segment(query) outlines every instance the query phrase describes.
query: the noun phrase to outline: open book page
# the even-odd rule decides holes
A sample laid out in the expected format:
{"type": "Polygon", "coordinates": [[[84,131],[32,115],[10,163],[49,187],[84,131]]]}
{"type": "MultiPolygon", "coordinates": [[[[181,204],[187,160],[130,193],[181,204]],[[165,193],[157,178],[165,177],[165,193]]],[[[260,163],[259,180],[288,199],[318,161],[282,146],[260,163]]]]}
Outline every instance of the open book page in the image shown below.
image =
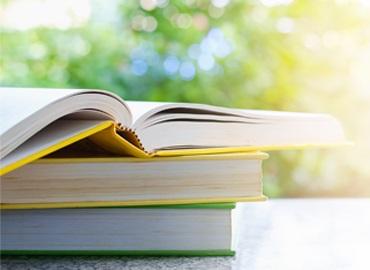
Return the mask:
{"type": "Polygon", "coordinates": [[[270,111],[258,110],[249,110],[230,108],[221,107],[203,104],[183,103],[149,102],[130,101],[126,103],[128,104],[133,115],[133,126],[136,131],[152,125],[170,121],[198,121],[202,120],[207,121],[254,123],[277,121],[281,122],[304,121],[319,121],[326,120],[333,117],[323,114],[318,114],[291,112],[270,111]]]}
{"type": "Polygon", "coordinates": [[[242,110],[220,107],[205,104],[183,103],[152,102],[151,102],[129,101],[128,104],[133,115],[133,126],[134,130],[140,130],[146,127],[162,122],[169,121],[184,120],[195,121],[200,120],[232,122],[235,121],[247,122],[251,120],[246,119],[246,115],[242,110]]]}
{"type": "Polygon", "coordinates": [[[127,104],[131,112],[133,125],[135,125],[138,121],[142,122],[145,119],[155,114],[158,110],[162,110],[162,107],[170,103],[159,102],[155,102],[135,101],[126,101],[127,104]]]}
{"type": "Polygon", "coordinates": [[[5,88],[0,89],[1,97],[1,129],[0,138],[1,142],[0,157],[4,157],[32,136],[45,127],[56,120],[66,116],[70,118],[77,119],[93,120],[110,119],[118,124],[129,127],[132,123],[131,114],[127,106],[123,100],[117,96],[108,92],[96,90],[58,89],[42,89],[5,88]]]}
{"type": "Polygon", "coordinates": [[[340,144],[345,142],[345,137],[341,126],[335,118],[325,114],[320,114],[250,110],[232,109],[199,104],[175,103],[150,103],[150,107],[146,103],[138,102],[132,105],[134,113],[138,112],[134,119],[136,119],[133,128],[145,149],[150,152],[162,150],[236,147],[255,146],[275,148],[294,146],[340,144]]]}
{"type": "Polygon", "coordinates": [[[76,93],[78,92],[78,90],[72,89],[54,89],[51,91],[45,91],[44,89],[40,89],[34,88],[35,89],[17,88],[2,88],[0,91],[0,123],[1,121],[0,130],[0,136],[17,124],[46,106],[60,99],[76,93]],[[39,92],[42,91],[42,94],[39,92]]]}

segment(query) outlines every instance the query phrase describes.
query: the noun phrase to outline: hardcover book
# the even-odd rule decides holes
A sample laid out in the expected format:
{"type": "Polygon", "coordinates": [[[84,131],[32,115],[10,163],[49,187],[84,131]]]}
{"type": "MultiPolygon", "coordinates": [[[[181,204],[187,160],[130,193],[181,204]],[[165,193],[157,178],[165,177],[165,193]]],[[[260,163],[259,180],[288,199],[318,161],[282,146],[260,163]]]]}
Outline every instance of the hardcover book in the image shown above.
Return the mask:
{"type": "Polygon", "coordinates": [[[180,255],[197,256],[221,256],[234,255],[235,235],[233,237],[232,214],[233,204],[203,204],[199,205],[175,205],[163,207],[134,207],[112,208],[55,209],[11,210],[1,210],[1,254],[12,255],[151,255],[176,256],[180,255]]]}
{"type": "Polygon", "coordinates": [[[1,174],[5,174],[23,165],[88,137],[90,141],[109,152],[121,156],[132,156],[142,158],[148,158],[156,156],[172,156],[239,152],[299,147],[310,145],[327,145],[340,144],[345,141],[342,129],[337,120],[326,114],[293,113],[225,108],[199,104],[126,101],[111,93],[99,90],[54,89],[0,88],[0,142],[1,174]]]}
{"type": "Polygon", "coordinates": [[[173,204],[250,201],[263,200],[262,189],[262,160],[268,157],[266,153],[240,153],[213,155],[203,155],[175,157],[157,157],[149,159],[143,159],[130,157],[56,158],[41,159],[28,164],[1,177],[1,208],[8,209],[82,207],[173,204]]]}

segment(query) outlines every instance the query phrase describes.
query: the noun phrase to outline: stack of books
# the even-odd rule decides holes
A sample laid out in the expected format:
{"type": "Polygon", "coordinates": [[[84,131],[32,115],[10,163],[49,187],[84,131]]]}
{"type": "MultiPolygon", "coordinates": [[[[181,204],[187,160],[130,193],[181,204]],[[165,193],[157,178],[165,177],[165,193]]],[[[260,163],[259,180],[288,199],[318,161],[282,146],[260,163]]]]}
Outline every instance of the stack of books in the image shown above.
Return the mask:
{"type": "Polygon", "coordinates": [[[268,157],[263,151],[310,146],[337,145],[345,141],[341,125],[330,115],[233,109],[197,104],[142,102],[128,102],[111,93],[97,90],[1,88],[0,94],[1,219],[1,253],[6,254],[27,254],[190,255],[233,255],[237,236],[233,228],[235,224],[233,210],[236,202],[243,202],[264,200],[262,185],[262,161],[268,157]]]}

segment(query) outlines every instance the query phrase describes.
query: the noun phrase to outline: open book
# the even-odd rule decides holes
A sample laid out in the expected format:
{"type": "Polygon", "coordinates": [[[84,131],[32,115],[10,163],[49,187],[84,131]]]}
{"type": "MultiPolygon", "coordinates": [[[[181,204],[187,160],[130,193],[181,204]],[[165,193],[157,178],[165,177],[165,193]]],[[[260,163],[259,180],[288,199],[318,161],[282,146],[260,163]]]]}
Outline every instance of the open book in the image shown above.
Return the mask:
{"type": "Polygon", "coordinates": [[[87,137],[102,149],[114,154],[139,157],[191,155],[200,154],[236,152],[258,150],[268,150],[311,145],[329,145],[343,143],[345,140],[341,126],[338,121],[329,115],[234,109],[198,104],[125,101],[112,93],[99,90],[52,89],[0,88],[0,142],[1,175],[16,168],[87,137]]]}

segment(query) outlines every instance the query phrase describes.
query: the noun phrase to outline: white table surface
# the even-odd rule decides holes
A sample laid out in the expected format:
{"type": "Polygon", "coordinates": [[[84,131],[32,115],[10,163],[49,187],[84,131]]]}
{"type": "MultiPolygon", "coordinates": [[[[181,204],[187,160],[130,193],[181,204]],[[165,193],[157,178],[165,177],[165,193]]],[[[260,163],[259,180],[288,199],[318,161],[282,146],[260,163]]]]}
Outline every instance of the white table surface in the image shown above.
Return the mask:
{"type": "Polygon", "coordinates": [[[237,249],[237,255],[233,257],[134,257],[81,257],[12,257],[6,256],[2,258],[1,269],[21,270],[30,269],[136,269],[235,269],[251,270],[280,269],[286,270],[293,269],[307,270],[324,269],[339,270],[343,269],[366,270],[370,269],[370,199],[285,199],[254,203],[243,203],[240,208],[239,223],[239,243],[237,249]]]}

